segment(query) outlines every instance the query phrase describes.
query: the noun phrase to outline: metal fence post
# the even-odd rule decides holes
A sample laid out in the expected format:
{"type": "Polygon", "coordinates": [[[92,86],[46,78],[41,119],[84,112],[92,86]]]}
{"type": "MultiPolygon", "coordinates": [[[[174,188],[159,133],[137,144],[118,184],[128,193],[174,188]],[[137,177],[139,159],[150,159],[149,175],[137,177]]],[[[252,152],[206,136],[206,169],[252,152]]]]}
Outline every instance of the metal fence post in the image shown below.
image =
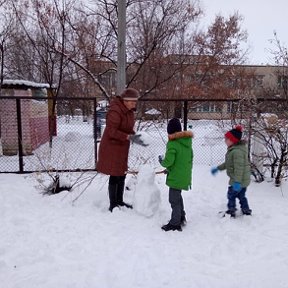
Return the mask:
{"type": "Polygon", "coordinates": [[[184,128],[185,132],[187,130],[188,118],[188,102],[186,99],[184,102],[184,120],[183,118],[184,122],[184,128]]]}
{"type": "Polygon", "coordinates": [[[17,121],[17,125],[18,143],[19,163],[19,172],[22,173],[23,173],[24,169],[23,156],[23,146],[22,131],[22,127],[21,110],[21,99],[16,99],[16,103],[17,121]]]}
{"type": "MultiPolygon", "coordinates": [[[[95,168],[96,170],[97,159],[97,155],[98,151],[97,146],[97,135],[98,137],[97,132],[97,102],[96,98],[94,99],[93,100],[93,109],[94,119],[93,124],[94,134],[93,132],[94,138],[94,154],[95,164],[95,168]]],[[[100,124],[100,128],[101,130],[101,126],[100,124]]]]}
{"type": "Polygon", "coordinates": [[[119,0],[117,1],[118,7],[118,25],[117,29],[118,33],[117,39],[118,43],[117,54],[117,75],[116,73],[117,81],[117,95],[121,95],[119,94],[125,89],[126,85],[126,4],[126,0],[119,0]]]}

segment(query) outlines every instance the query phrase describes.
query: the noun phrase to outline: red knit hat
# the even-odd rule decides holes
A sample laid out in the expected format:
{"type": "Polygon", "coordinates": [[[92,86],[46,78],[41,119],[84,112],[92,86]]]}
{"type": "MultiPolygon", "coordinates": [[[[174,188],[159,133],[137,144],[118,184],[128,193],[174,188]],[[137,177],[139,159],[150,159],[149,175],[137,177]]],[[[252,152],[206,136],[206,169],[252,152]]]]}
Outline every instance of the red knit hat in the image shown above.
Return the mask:
{"type": "Polygon", "coordinates": [[[225,134],[225,138],[229,139],[231,141],[235,144],[236,144],[241,140],[243,132],[243,127],[240,125],[238,125],[233,128],[233,129],[229,131],[225,134]]]}

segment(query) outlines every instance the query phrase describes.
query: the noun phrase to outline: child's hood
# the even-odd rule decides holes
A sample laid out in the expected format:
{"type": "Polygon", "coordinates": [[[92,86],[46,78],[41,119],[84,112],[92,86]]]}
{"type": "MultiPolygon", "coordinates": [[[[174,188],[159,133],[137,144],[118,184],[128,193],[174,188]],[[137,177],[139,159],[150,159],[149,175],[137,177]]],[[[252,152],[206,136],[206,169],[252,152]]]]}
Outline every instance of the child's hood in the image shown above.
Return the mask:
{"type": "Polygon", "coordinates": [[[181,131],[183,132],[179,132],[169,135],[168,137],[170,142],[171,141],[176,141],[187,147],[191,146],[191,139],[193,138],[193,134],[192,131],[181,131]]]}

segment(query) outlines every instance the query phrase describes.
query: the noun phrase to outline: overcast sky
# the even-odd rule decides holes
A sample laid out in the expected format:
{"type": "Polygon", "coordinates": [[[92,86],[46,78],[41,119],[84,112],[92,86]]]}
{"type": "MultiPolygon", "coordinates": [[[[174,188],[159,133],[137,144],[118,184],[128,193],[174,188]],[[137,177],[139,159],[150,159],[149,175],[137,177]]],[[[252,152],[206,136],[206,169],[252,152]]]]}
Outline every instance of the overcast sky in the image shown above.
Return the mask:
{"type": "Polygon", "coordinates": [[[251,48],[249,58],[251,64],[264,64],[271,63],[271,55],[267,50],[273,47],[268,40],[273,38],[273,31],[276,31],[281,41],[285,42],[285,44],[288,44],[288,0],[200,0],[201,5],[206,15],[205,18],[205,22],[209,23],[213,19],[215,15],[220,13],[224,16],[228,16],[237,10],[244,18],[243,26],[249,33],[248,44],[251,48]]]}

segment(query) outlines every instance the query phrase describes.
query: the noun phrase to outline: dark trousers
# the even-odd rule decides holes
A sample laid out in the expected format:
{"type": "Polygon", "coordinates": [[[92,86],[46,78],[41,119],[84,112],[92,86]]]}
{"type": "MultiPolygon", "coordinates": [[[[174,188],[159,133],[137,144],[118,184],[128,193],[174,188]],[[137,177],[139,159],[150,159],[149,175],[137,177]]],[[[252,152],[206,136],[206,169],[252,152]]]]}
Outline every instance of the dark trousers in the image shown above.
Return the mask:
{"type": "Polygon", "coordinates": [[[228,189],[228,195],[227,193],[228,202],[228,206],[227,204],[228,209],[232,211],[236,211],[236,200],[238,197],[242,211],[246,211],[249,210],[249,206],[248,201],[246,197],[246,192],[247,188],[242,188],[241,191],[238,192],[233,190],[232,186],[231,185],[228,189]]]}
{"type": "Polygon", "coordinates": [[[125,181],[126,176],[110,176],[109,180],[109,184],[116,185],[118,185],[126,182],[125,181]]]}
{"type": "Polygon", "coordinates": [[[110,202],[112,206],[121,205],[123,202],[123,196],[124,192],[125,182],[126,175],[124,176],[110,176],[109,180],[109,184],[110,190],[109,188],[110,194],[109,192],[110,202]]]}
{"type": "Polygon", "coordinates": [[[169,223],[173,225],[180,225],[181,221],[181,218],[186,216],[185,215],[184,204],[181,192],[183,191],[171,188],[169,190],[169,201],[171,205],[172,210],[171,219],[169,223]]]}

